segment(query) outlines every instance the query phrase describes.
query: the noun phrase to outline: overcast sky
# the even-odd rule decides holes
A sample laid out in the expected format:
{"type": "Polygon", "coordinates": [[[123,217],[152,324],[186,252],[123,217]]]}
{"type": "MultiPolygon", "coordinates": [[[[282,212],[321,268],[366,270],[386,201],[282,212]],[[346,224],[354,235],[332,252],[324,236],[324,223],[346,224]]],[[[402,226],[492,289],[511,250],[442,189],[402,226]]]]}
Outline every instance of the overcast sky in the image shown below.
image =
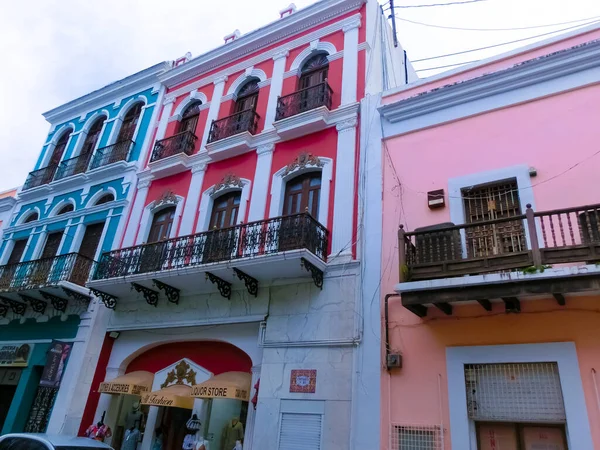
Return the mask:
{"type": "MultiPolygon", "coordinates": [[[[3,68],[0,79],[0,190],[21,185],[34,165],[47,133],[49,125],[40,114],[46,111],[160,61],[174,59],[190,51],[195,56],[222,44],[223,36],[239,29],[243,34],[278,18],[278,11],[289,4],[287,0],[220,0],[104,0],[100,2],[84,0],[40,0],[16,1],[0,0],[0,29],[2,33],[0,52],[3,68]]],[[[436,7],[397,9],[397,15],[406,19],[438,25],[467,28],[515,28],[567,22],[587,18],[600,19],[600,0],[484,0],[470,4],[436,7]]],[[[577,23],[524,30],[502,31],[464,31],[433,28],[398,20],[398,35],[411,60],[425,58],[509,41],[571,27],[577,23]]],[[[531,40],[507,46],[414,64],[417,70],[488,57],[535,41],[531,40]]],[[[397,6],[451,2],[457,0],[395,0],[397,6]]],[[[312,4],[315,0],[295,0],[298,9],[312,4]]],[[[418,72],[421,77],[434,74],[438,71],[418,72]]]]}

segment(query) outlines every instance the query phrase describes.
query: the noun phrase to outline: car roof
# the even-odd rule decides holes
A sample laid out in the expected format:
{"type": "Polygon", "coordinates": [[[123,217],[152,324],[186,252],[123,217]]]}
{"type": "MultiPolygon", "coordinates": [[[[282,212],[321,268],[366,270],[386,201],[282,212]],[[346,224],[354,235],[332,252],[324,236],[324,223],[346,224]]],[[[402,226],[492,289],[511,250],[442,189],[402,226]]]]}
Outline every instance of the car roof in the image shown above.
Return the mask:
{"type": "Polygon", "coordinates": [[[111,447],[101,442],[89,438],[69,436],[67,435],[51,435],[39,433],[15,433],[13,434],[7,434],[0,437],[0,441],[9,438],[15,437],[32,438],[49,443],[54,446],[72,446],[106,449],[111,449],[111,447]]]}

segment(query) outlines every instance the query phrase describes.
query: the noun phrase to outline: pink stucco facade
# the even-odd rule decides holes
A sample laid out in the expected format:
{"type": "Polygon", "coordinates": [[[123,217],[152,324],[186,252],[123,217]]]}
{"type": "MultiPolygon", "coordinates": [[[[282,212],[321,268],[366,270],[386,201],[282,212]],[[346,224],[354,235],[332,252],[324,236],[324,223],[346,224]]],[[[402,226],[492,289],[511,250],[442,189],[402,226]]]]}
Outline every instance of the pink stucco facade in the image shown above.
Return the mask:
{"type": "MultiPolygon", "coordinates": [[[[407,230],[447,222],[457,222],[454,212],[463,199],[452,194],[452,186],[475,179],[491,182],[526,171],[527,186],[519,185],[523,214],[527,198],[535,211],[545,211],[599,203],[600,146],[600,79],[595,72],[563,83],[569,75],[554,77],[555,92],[533,98],[517,90],[502,94],[515,99],[509,102],[491,96],[484,98],[478,112],[469,112],[469,101],[449,110],[443,119],[423,119],[424,126],[415,125],[401,129],[384,119],[383,164],[383,206],[382,295],[398,290],[399,272],[397,233],[400,224],[407,230]],[[437,209],[428,208],[427,192],[444,189],[445,206],[437,209]]],[[[389,299],[390,352],[402,354],[403,368],[382,371],[381,424],[381,448],[398,450],[392,426],[420,425],[443,428],[443,449],[468,450],[452,445],[470,439],[452,435],[464,432],[454,428],[452,413],[448,349],[456,347],[567,343],[575,344],[579,378],[570,380],[577,391],[581,385],[585,406],[575,416],[567,410],[565,447],[542,447],[575,450],[600,448],[600,409],[595,373],[600,370],[600,295],[594,292],[567,296],[566,305],[560,306],[550,292],[521,300],[521,313],[507,314],[502,302],[492,302],[492,311],[487,311],[473,301],[454,304],[451,316],[432,306],[425,317],[418,317],[402,305],[402,296],[389,299]],[[589,437],[574,437],[574,421],[588,421],[589,437]]],[[[600,31],[593,30],[484,65],[384,96],[381,104],[390,105],[432,90],[512,67],[520,63],[598,39],[600,31]]],[[[574,265],[594,271],[594,266],[583,261],[574,265]]],[[[571,393],[563,390],[566,403],[570,402],[571,393]]],[[[487,444],[479,442],[474,448],[487,449],[487,444]]],[[[423,102],[429,101],[426,94],[420,96],[423,102]]]]}

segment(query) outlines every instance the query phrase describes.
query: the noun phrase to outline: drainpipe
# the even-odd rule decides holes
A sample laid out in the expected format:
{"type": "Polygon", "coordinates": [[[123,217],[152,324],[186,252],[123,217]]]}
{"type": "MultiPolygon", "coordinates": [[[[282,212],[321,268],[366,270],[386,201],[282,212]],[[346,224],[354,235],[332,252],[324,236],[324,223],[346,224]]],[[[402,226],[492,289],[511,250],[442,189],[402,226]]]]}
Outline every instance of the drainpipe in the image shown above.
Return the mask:
{"type": "Polygon", "coordinates": [[[389,371],[387,368],[387,362],[388,356],[390,352],[389,347],[390,349],[389,326],[389,317],[388,304],[389,298],[394,297],[400,297],[400,294],[395,293],[385,294],[384,305],[385,331],[385,355],[386,369],[389,371]]]}

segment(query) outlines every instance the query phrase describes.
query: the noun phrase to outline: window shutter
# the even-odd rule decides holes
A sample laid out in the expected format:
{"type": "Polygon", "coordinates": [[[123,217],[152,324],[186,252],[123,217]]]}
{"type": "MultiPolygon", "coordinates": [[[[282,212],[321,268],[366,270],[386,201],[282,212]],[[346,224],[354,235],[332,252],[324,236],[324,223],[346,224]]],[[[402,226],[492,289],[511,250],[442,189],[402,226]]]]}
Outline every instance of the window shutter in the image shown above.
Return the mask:
{"type": "Polygon", "coordinates": [[[522,363],[520,364],[485,364],[465,365],[465,371],[468,413],[471,419],[482,421],[541,422],[555,422],[565,423],[566,417],[557,363],[522,363]]]}
{"type": "Polygon", "coordinates": [[[322,414],[317,414],[283,413],[280,429],[279,442],[279,450],[321,450],[321,430],[322,414]]]}

